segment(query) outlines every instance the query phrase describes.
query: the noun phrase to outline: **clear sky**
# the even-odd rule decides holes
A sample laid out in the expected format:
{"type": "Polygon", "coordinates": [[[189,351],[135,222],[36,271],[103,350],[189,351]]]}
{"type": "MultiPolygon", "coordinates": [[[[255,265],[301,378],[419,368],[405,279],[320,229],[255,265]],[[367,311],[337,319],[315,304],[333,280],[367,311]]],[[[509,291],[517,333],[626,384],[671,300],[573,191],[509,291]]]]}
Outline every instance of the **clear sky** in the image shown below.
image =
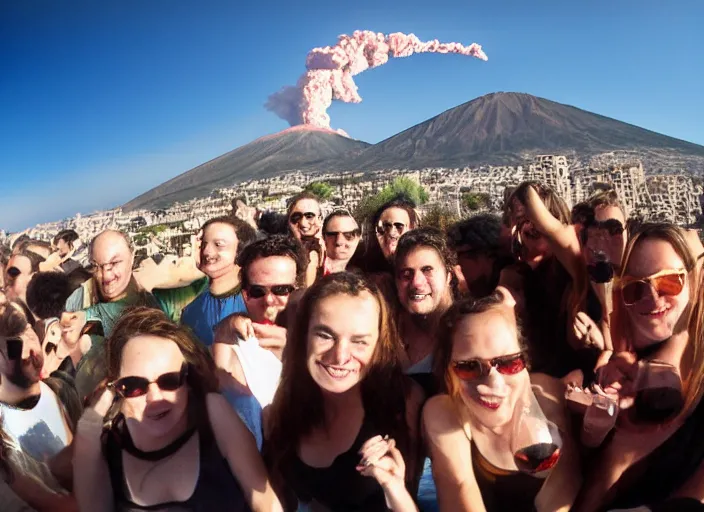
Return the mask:
{"type": "Polygon", "coordinates": [[[490,61],[452,55],[419,55],[393,61],[354,78],[365,102],[357,105],[336,104],[329,110],[334,128],[343,128],[353,137],[374,143],[477,96],[496,91],[524,92],[565,103],[704,145],[704,29],[704,1],[636,1],[494,0],[481,3],[470,0],[415,1],[377,0],[224,1],[140,0],[98,1],[17,0],[0,2],[0,228],[18,230],[43,222],[120,205],[161,182],[262,135],[286,128],[286,123],[262,107],[268,95],[285,85],[294,84],[304,69],[305,55],[313,47],[335,44],[338,35],[362,28],[382,32],[412,32],[421,38],[482,44],[490,61]]]}

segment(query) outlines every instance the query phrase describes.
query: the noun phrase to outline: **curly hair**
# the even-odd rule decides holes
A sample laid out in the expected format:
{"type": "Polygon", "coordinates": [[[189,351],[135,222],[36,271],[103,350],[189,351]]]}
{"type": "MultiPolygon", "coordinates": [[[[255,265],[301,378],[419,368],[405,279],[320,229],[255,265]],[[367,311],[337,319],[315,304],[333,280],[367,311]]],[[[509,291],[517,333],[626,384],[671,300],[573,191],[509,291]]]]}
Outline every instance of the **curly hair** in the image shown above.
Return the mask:
{"type": "Polygon", "coordinates": [[[65,274],[57,272],[39,272],[34,275],[27,286],[26,299],[27,305],[31,311],[41,319],[45,319],[53,317],[60,317],[64,310],[66,301],[73,291],[70,278],[65,274]]]}
{"type": "Polygon", "coordinates": [[[302,285],[308,263],[308,257],[299,241],[290,236],[278,235],[274,235],[268,238],[256,241],[249,245],[238,255],[237,264],[240,268],[240,278],[243,288],[247,288],[249,284],[248,270],[252,263],[259,259],[278,256],[291,258],[296,264],[296,277],[297,284],[302,285]]]}

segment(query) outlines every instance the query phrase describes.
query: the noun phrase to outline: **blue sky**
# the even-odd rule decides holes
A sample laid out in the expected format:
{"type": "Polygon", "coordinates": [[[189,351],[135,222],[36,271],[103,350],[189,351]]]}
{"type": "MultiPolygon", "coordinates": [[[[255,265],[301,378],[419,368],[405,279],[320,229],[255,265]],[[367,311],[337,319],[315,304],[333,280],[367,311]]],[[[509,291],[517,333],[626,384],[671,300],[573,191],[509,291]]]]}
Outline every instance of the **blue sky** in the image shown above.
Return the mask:
{"type": "Polygon", "coordinates": [[[335,2],[314,0],[265,2],[153,0],[88,1],[14,0],[0,5],[0,228],[17,230],[42,222],[116,206],[174,176],[260,136],[287,128],[287,124],[262,107],[268,95],[285,85],[294,84],[304,69],[305,54],[313,47],[334,44],[338,35],[363,28],[383,32],[413,32],[421,38],[481,44],[489,57],[489,62],[453,55],[420,55],[398,60],[355,77],[364,102],[356,105],[336,104],[329,110],[334,128],[342,128],[355,138],[374,143],[463,102],[493,91],[525,92],[576,106],[695,143],[704,144],[704,60],[700,52],[704,45],[704,3],[697,0],[664,2],[621,0],[582,2],[558,0],[519,1],[515,0],[418,2],[414,0],[335,2]]]}

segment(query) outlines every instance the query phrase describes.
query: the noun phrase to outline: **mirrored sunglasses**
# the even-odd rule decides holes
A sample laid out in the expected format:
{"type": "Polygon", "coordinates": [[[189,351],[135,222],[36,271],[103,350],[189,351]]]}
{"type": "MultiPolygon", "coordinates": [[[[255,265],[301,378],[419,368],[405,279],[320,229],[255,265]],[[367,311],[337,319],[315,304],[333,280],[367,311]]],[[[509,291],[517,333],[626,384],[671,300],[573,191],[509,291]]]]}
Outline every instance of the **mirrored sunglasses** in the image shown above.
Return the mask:
{"type": "Polygon", "coordinates": [[[386,222],[380,222],[376,228],[377,234],[382,235],[390,233],[394,230],[400,235],[404,233],[406,229],[406,225],[402,223],[398,222],[394,223],[386,222]]]}
{"type": "Polygon", "coordinates": [[[658,296],[663,296],[670,297],[678,295],[682,292],[685,283],[685,279],[687,272],[683,269],[677,270],[665,270],[648,277],[640,279],[627,278],[623,279],[620,286],[624,304],[627,306],[632,306],[650,294],[653,289],[658,296]]]}
{"type": "Polygon", "coordinates": [[[358,228],[354,230],[345,232],[337,231],[326,231],[323,235],[327,238],[337,239],[341,233],[347,241],[352,241],[361,234],[358,228]]]}
{"type": "Polygon", "coordinates": [[[522,352],[520,353],[512,354],[498,357],[487,360],[478,358],[454,362],[452,367],[455,374],[459,379],[468,382],[477,380],[489,374],[491,368],[495,368],[501,375],[513,375],[518,373],[527,368],[525,356],[522,352]]]}

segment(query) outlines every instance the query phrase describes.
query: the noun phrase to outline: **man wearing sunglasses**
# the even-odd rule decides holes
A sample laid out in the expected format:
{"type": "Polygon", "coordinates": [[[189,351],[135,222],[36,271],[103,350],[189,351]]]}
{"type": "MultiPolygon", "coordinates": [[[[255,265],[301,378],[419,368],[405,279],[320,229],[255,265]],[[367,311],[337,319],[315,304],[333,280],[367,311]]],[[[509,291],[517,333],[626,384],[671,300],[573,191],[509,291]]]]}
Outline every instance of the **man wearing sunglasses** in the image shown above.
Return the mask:
{"type": "Polygon", "coordinates": [[[264,401],[258,396],[263,406],[272,398],[277,383],[280,366],[263,362],[269,369],[258,367],[258,361],[271,361],[271,358],[260,359],[255,350],[251,351],[246,344],[255,339],[255,345],[270,351],[280,358],[286,339],[286,323],[282,316],[289,303],[292,294],[302,281],[306,267],[306,260],[301,244],[291,237],[277,235],[255,242],[244,249],[238,259],[241,270],[241,277],[246,313],[229,317],[217,334],[224,334],[217,337],[213,350],[217,364],[231,373],[239,383],[257,395],[255,388],[248,383],[255,376],[260,382],[263,376],[258,372],[266,372],[269,383],[265,387],[269,390],[264,401]],[[234,339],[235,333],[240,340],[234,339]]]}
{"type": "Polygon", "coordinates": [[[199,339],[209,348],[213,343],[213,329],[222,319],[234,313],[244,312],[246,308],[242,294],[236,262],[239,249],[255,238],[256,234],[253,228],[244,221],[233,217],[219,217],[210,220],[203,225],[200,252],[199,268],[208,278],[208,288],[200,293],[193,301],[184,308],[181,317],[181,323],[190,327],[199,339]]]}
{"type": "Polygon", "coordinates": [[[360,241],[361,232],[357,223],[348,210],[338,209],[328,215],[325,220],[322,228],[326,252],[324,267],[325,275],[332,273],[345,271],[349,262],[355,253],[360,241]]]}
{"type": "MultiPolygon", "coordinates": [[[[17,304],[10,302],[0,305],[0,420],[4,434],[11,440],[11,449],[21,450],[23,456],[32,458],[36,463],[10,468],[25,478],[30,475],[47,485],[35,488],[21,486],[16,490],[27,503],[34,506],[41,504],[42,509],[70,510],[65,507],[72,498],[58,493],[63,489],[50,471],[50,461],[71,443],[73,437],[65,411],[56,395],[40,378],[43,360],[39,339],[27,321],[24,310],[17,304]]],[[[21,460],[21,457],[13,456],[10,460],[21,460]]]]}

